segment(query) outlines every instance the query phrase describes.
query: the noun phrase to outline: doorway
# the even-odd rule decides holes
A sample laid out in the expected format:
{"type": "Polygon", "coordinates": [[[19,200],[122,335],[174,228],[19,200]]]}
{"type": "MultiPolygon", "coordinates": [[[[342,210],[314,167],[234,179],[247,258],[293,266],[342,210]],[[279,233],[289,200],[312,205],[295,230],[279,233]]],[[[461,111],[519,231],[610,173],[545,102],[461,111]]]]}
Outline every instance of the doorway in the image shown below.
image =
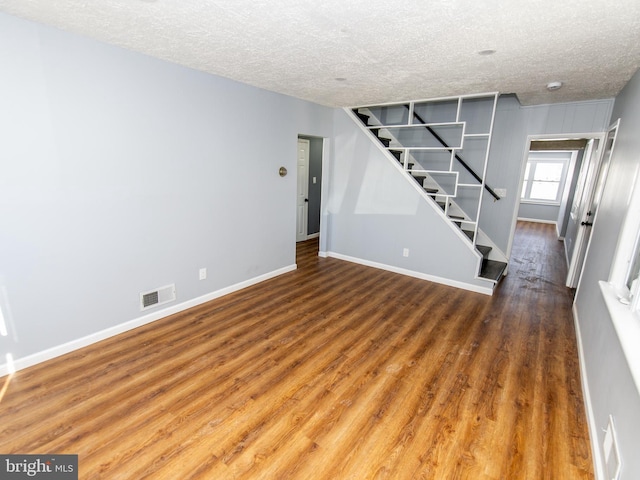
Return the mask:
{"type": "Polygon", "coordinates": [[[322,171],[324,138],[304,135],[299,135],[297,153],[297,184],[296,207],[296,243],[318,238],[320,234],[320,228],[322,189],[322,171]]]}
{"type": "Polygon", "coordinates": [[[523,191],[523,186],[527,179],[528,154],[533,150],[575,151],[570,160],[563,186],[564,190],[555,222],[559,240],[563,240],[568,271],[566,285],[575,288],[578,284],[590,235],[590,226],[592,222],[588,220],[589,214],[595,215],[595,210],[591,210],[591,204],[597,191],[596,184],[601,173],[606,173],[606,169],[602,170],[606,133],[601,133],[581,134],[533,135],[528,137],[526,148],[526,156],[523,163],[518,201],[514,222],[517,218],[523,191]]]}
{"type": "Polygon", "coordinates": [[[572,209],[571,221],[575,223],[577,231],[575,243],[570,259],[566,286],[573,288],[577,288],[583,268],[587,250],[591,236],[592,227],[596,217],[600,200],[609,169],[610,160],[612,155],[618,128],[619,121],[610,127],[605,137],[599,143],[600,148],[591,156],[592,160],[586,167],[584,175],[585,179],[581,184],[582,188],[574,197],[572,209]]]}
{"type": "Polygon", "coordinates": [[[297,185],[296,208],[296,242],[307,241],[308,228],[309,206],[309,160],[310,140],[299,137],[297,147],[297,185]]]}

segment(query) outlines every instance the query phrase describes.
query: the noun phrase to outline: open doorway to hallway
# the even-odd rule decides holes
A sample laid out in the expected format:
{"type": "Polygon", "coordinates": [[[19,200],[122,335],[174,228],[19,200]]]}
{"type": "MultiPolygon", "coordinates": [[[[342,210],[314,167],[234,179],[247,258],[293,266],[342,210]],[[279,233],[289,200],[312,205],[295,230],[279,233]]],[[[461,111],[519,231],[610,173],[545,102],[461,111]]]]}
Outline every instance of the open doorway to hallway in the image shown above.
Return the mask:
{"type": "Polygon", "coordinates": [[[563,259],[564,255],[562,243],[558,241],[555,226],[549,223],[531,222],[518,220],[515,232],[509,274],[505,279],[512,283],[517,283],[519,288],[541,295],[550,294],[552,289],[562,297],[570,294],[570,290],[564,285],[567,272],[567,266],[563,259]]]}
{"type": "Polygon", "coordinates": [[[297,150],[297,184],[296,207],[296,244],[305,243],[315,247],[317,253],[319,243],[322,182],[322,171],[324,138],[299,134],[297,150]]]}
{"type": "Polygon", "coordinates": [[[589,218],[593,213],[589,206],[598,176],[599,166],[602,158],[605,133],[589,133],[591,134],[555,135],[533,135],[528,137],[526,150],[527,154],[522,168],[521,187],[516,214],[518,220],[532,220],[555,224],[557,239],[563,240],[564,249],[563,262],[568,268],[566,286],[573,287],[577,286],[584,256],[579,254],[586,249],[591,222],[589,218]],[[556,178],[544,173],[551,167],[557,167],[556,178]],[[544,207],[547,211],[547,217],[540,218],[544,207]],[[542,194],[532,194],[535,185],[542,194]],[[556,190],[549,194],[549,187],[555,185],[556,190]]]}

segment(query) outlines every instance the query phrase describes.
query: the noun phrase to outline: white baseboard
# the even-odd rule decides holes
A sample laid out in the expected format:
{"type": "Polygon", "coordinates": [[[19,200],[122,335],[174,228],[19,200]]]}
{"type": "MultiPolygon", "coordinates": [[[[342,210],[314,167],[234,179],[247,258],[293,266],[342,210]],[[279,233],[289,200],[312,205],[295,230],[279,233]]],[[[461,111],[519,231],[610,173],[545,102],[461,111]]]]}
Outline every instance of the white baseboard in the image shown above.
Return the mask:
{"type": "Polygon", "coordinates": [[[577,309],[575,303],[572,309],[579,357],[580,373],[584,402],[587,415],[587,419],[594,469],[596,480],[605,480],[603,461],[600,455],[600,449],[598,444],[597,427],[591,401],[588,383],[584,353],[581,336],[577,309]]]}
{"type": "Polygon", "coordinates": [[[493,295],[493,287],[484,287],[435,276],[402,268],[362,259],[341,254],[329,251],[327,252],[319,252],[319,256],[324,257],[330,257],[384,270],[409,276],[441,284],[488,295],[493,295]]]}
{"type": "Polygon", "coordinates": [[[293,264],[218,290],[204,295],[125,322],[72,341],[14,360],[12,364],[5,363],[0,365],[0,376],[4,376],[17,371],[74,351],[119,334],[150,323],[173,314],[180,312],[253,285],[297,269],[297,265],[293,264]]]}
{"type": "Polygon", "coordinates": [[[517,217],[517,220],[520,221],[536,223],[549,224],[556,225],[557,223],[556,221],[537,219],[521,217],[517,217]]]}

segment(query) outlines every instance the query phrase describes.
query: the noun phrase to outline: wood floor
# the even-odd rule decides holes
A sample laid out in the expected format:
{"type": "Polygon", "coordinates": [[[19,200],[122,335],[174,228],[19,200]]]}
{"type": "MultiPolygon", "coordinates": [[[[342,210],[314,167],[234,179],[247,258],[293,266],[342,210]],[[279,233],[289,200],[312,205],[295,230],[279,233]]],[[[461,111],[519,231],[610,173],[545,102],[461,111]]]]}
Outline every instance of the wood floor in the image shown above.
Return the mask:
{"type": "Polygon", "coordinates": [[[550,225],[519,223],[510,272],[492,298],[330,258],[317,258],[317,240],[299,245],[298,270],[2,379],[6,391],[0,402],[0,453],[79,453],[80,478],[135,479],[486,479],[592,479],[593,474],[571,311],[571,292],[563,286],[566,270],[561,247],[550,225]]]}

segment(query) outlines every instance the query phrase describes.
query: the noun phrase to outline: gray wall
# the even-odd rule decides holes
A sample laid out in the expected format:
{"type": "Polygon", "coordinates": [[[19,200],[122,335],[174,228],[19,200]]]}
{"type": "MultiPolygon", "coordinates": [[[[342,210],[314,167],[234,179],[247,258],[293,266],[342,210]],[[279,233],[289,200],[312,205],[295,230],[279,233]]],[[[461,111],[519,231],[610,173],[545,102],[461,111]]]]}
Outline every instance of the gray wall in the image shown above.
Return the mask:
{"type": "Polygon", "coordinates": [[[485,190],[483,197],[483,206],[479,226],[504,253],[509,253],[508,248],[514,225],[511,221],[519,203],[518,195],[528,136],[541,134],[602,132],[608,128],[613,99],[603,100],[522,107],[514,96],[501,96],[498,101],[494,126],[494,133],[491,146],[487,171],[487,183],[494,188],[503,188],[507,190],[506,197],[496,202],[485,190]]]}
{"type": "Polygon", "coordinates": [[[0,302],[9,322],[9,336],[0,338],[1,365],[7,352],[18,359],[64,344],[140,317],[139,293],[175,282],[178,304],[295,264],[295,174],[280,178],[278,170],[281,165],[295,172],[298,133],[326,137],[331,135],[332,109],[240,84],[6,15],[0,13],[0,130],[3,136],[0,145],[0,302]],[[208,279],[198,281],[198,268],[208,268],[208,279]]]}
{"type": "Polygon", "coordinates": [[[310,154],[309,177],[309,205],[308,228],[308,235],[320,233],[321,192],[322,188],[322,168],[323,146],[323,139],[311,137],[310,140],[310,154]],[[317,183],[312,183],[315,177],[317,183]]]}
{"type": "Polygon", "coordinates": [[[551,223],[556,223],[559,213],[560,205],[554,205],[530,203],[521,202],[518,211],[518,218],[534,220],[551,223]]]}
{"type": "MultiPolygon", "coordinates": [[[[602,446],[603,432],[610,414],[614,415],[623,463],[622,480],[632,480],[640,478],[640,457],[638,453],[640,446],[640,396],[632,377],[597,282],[609,280],[610,270],[627,207],[627,203],[638,168],[640,151],[640,72],[636,74],[616,99],[611,120],[620,118],[621,122],[603,195],[596,216],[581,282],[576,294],[575,307],[579,324],[589,390],[588,394],[592,407],[597,438],[597,445],[602,446]]],[[[597,454],[602,455],[601,450],[597,454]]]]}

